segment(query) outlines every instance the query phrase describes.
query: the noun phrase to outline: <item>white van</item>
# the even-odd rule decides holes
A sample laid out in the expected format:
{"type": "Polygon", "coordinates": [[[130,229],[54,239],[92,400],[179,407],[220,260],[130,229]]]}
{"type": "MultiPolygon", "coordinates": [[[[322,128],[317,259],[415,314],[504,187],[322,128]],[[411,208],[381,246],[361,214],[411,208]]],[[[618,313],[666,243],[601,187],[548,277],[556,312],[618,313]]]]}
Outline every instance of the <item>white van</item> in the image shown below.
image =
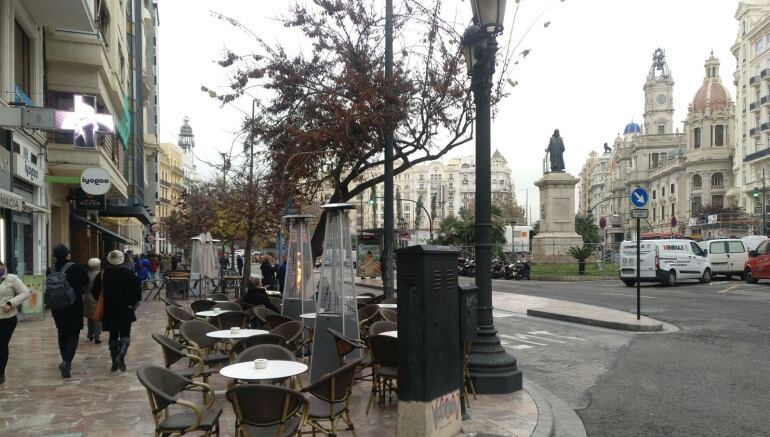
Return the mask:
{"type": "MultiPolygon", "coordinates": [[[[665,240],[642,240],[640,247],[640,282],[658,282],[671,286],[675,285],[679,279],[696,279],[707,284],[711,279],[712,265],[706,257],[704,252],[698,244],[690,240],[672,239],[665,240]]],[[[621,243],[620,256],[620,279],[629,287],[636,284],[636,241],[625,241],[621,243]]]]}
{"type": "Polygon", "coordinates": [[[748,259],[748,250],[741,239],[718,239],[716,240],[703,241],[699,243],[701,248],[707,251],[707,257],[712,265],[712,275],[724,275],[730,278],[734,275],[739,276],[742,280],[745,263],[748,259]]]}

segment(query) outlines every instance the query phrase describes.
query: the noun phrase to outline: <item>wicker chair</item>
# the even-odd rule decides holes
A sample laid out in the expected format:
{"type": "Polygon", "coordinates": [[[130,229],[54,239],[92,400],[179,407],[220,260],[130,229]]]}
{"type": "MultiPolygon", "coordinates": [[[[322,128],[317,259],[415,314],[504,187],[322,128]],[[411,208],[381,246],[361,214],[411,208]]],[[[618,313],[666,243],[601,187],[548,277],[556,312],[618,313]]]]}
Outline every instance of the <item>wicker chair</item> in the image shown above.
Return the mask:
{"type": "Polygon", "coordinates": [[[229,356],[210,352],[217,343],[217,339],[207,336],[207,332],[212,332],[219,329],[209,323],[198,320],[184,321],[180,326],[180,333],[187,343],[190,350],[200,357],[206,365],[213,365],[225,363],[229,361],[229,356]]]}
{"type": "Polygon", "coordinates": [[[271,334],[263,334],[243,339],[233,344],[230,351],[231,355],[231,361],[235,362],[238,355],[245,350],[253,346],[268,344],[282,346],[286,345],[283,337],[271,334]]]}
{"type": "MultiPolygon", "coordinates": [[[[344,336],[342,333],[331,328],[326,328],[335,340],[335,344],[339,361],[339,366],[346,364],[348,360],[347,356],[355,350],[360,349],[362,357],[360,360],[360,368],[361,374],[366,367],[371,367],[371,358],[365,343],[362,341],[344,336]]],[[[356,380],[373,380],[372,373],[356,377],[356,380]]]]}
{"type": "Polygon", "coordinates": [[[278,335],[284,339],[286,348],[295,352],[302,346],[302,340],[303,326],[301,322],[295,321],[289,321],[291,322],[284,323],[270,330],[270,334],[278,335]]]}
{"type": "Polygon", "coordinates": [[[211,308],[213,309],[218,308],[222,310],[231,311],[242,311],[242,309],[240,305],[236,303],[232,302],[220,302],[222,303],[217,303],[211,308]]]}
{"type": "Polygon", "coordinates": [[[372,304],[361,308],[358,311],[359,331],[361,335],[362,339],[366,340],[365,339],[368,334],[369,330],[369,326],[379,318],[379,308],[376,304],[372,304]]]}
{"type": "Polygon", "coordinates": [[[337,425],[340,419],[346,423],[353,436],[356,437],[354,426],[349,413],[349,403],[355,376],[360,360],[355,360],[323,376],[315,382],[302,388],[302,392],[309,393],[308,424],[313,428],[313,432],[318,431],[324,434],[337,435],[337,425]],[[323,426],[322,421],[330,423],[328,428],[323,426]]]}
{"type": "Polygon", "coordinates": [[[231,400],[236,418],[235,435],[243,437],[272,436],[298,436],[307,419],[308,409],[308,402],[302,393],[293,390],[278,386],[262,384],[237,385],[227,391],[227,398],[231,400]]]}
{"type": "Polygon", "coordinates": [[[208,311],[212,309],[216,303],[212,301],[204,300],[198,300],[191,302],[190,306],[194,314],[203,311],[208,311]]]}
{"type": "Polygon", "coordinates": [[[282,310],[282,305],[283,301],[281,297],[273,296],[269,296],[269,299],[272,304],[277,308],[280,310],[282,310]]]}
{"type": "Polygon", "coordinates": [[[229,301],[228,295],[224,293],[211,293],[210,298],[214,301],[229,301]]]}
{"type": "Polygon", "coordinates": [[[267,321],[266,328],[268,329],[272,329],[276,328],[281,325],[287,323],[294,321],[294,319],[278,314],[270,314],[266,316],[266,323],[267,321]]]}
{"type": "Polygon", "coordinates": [[[390,298],[385,299],[381,302],[378,303],[387,304],[397,304],[397,299],[396,297],[392,297],[390,298]]]}
{"type": "Polygon", "coordinates": [[[136,370],[139,382],[147,389],[151,409],[155,423],[155,430],[156,436],[162,436],[174,434],[182,435],[192,432],[203,432],[206,437],[212,434],[219,435],[219,421],[222,411],[220,407],[214,407],[214,392],[208,384],[185,378],[164,367],[152,365],[145,365],[136,370]],[[201,387],[204,391],[205,404],[201,405],[185,399],[180,399],[180,394],[191,386],[201,387]],[[170,414],[169,408],[174,404],[193,411],[170,414]]]}
{"type": "Polygon", "coordinates": [[[169,337],[154,333],[150,335],[161,347],[165,367],[186,378],[191,379],[198,377],[202,377],[203,382],[207,382],[208,377],[215,371],[204,364],[202,359],[197,355],[188,353],[185,346],[169,337]],[[184,358],[188,358],[188,367],[172,369],[171,367],[184,358]]]}
{"type": "Polygon", "coordinates": [[[267,320],[268,315],[277,315],[279,314],[263,306],[258,307],[254,307],[252,310],[255,316],[254,318],[261,323],[259,326],[255,326],[258,328],[266,327],[268,325],[267,320]]]}
{"type": "Polygon", "coordinates": [[[384,332],[397,330],[397,324],[393,322],[387,321],[378,321],[373,323],[370,327],[370,331],[369,335],[379,335],[384,332]]]}
{"type": "Polygon", "coordinates": [[[392,322],[397,323],[397,311],[395,311],[391,309],[383,308],[385,309],[380,309],[380,313],[382,317],[384,320],[392,322]]]}
{"type": "Polygon", "coordinates": [[[246,313],[239,311],[227,311],[220,314],[209,319],[209,323],[217,327],[222,330],[229,329],[232,327],[244,328],[249,318],[246,313]]]}
{"type": "Polygon", "coordinates": [[[170,306],[180,307],[183,306],[174,300],[166,296],[160,295],[160,299],[165,305],[170,306]]]}
{"type": "Polygon", "coordinates": [[[367,344],[371,354],[373,373],[373,380],[372,388],[369,400],[367,404],[366,413],[368,414],[373,399],[377,396],[379,404],[384,404],[386,393],[390,394],[397,391],[398,369],[398,343],[396,338],[382,335],[372,335],[367,338],[367,344]]]}
{"type": "Polygon", "coordinates": [[[180,337],[178,331],[182,322],[195,319],[194,315],[187,309],[183,307],[170,306],[166,306],[167,320],[167,324],[165,332],[166,336],[172,335],[175,339],[180,337]]]}

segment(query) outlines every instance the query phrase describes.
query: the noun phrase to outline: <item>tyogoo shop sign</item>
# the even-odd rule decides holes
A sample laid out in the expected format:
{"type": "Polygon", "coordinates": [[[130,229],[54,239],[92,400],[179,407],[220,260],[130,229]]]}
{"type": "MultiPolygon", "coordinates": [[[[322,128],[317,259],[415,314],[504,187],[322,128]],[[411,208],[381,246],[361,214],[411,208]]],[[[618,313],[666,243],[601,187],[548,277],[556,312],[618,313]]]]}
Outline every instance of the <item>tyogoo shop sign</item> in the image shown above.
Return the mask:
{"type": "Polygon", "coordinates": [[[101,168],[88,168],[83,171],[80,178],[80,186],[85,193],[93,195],[102,195],[107,193],[111,187],[111,181],[109,173],[105,170],[101,168]]]}

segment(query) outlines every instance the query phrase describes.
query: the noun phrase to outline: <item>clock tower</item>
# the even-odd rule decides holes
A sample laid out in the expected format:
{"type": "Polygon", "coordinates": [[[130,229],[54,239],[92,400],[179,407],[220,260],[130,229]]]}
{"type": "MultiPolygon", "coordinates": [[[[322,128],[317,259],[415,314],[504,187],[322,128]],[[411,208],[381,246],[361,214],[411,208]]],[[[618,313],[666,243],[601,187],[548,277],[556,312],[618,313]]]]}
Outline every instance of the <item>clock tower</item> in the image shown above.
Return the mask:
{"type": "Polygon", "coordinates": [[[653,55],[653,60],[651,68],[644,85],[645,101],[644,123],[645,133],[649,135],[662,134],[669,134],[673,132],[673,114],[674,110],[673,101],[673,88],[674,82],[667,64],[665,60],[665,50],[658,48],[653,55]]]}

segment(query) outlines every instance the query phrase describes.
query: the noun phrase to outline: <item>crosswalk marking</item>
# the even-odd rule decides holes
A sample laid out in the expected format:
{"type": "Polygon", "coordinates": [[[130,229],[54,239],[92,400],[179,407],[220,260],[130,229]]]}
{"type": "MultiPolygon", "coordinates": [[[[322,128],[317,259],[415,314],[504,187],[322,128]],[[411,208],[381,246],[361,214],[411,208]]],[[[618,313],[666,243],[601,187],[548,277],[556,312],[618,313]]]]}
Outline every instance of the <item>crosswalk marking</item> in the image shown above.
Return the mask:
{"type": "Polygon", "coordinates": [[[502,318],[513,317],[513,314],[506,313],[495,311],[493,309],[493,318],[502,318]]]}
{"type": "Polygon", "coordinates": [[[501,341],[501,345],[507,348],[515,349],[519,350],[532,348],[536,346],[546,346],[560,344],[565,344],[577,341],[584,342],[588,340],[582,338],[555,334],[551,332],[539,330],[541,331],[530,331],[526,333],[503,334],[499,334],[501,341]]]}

